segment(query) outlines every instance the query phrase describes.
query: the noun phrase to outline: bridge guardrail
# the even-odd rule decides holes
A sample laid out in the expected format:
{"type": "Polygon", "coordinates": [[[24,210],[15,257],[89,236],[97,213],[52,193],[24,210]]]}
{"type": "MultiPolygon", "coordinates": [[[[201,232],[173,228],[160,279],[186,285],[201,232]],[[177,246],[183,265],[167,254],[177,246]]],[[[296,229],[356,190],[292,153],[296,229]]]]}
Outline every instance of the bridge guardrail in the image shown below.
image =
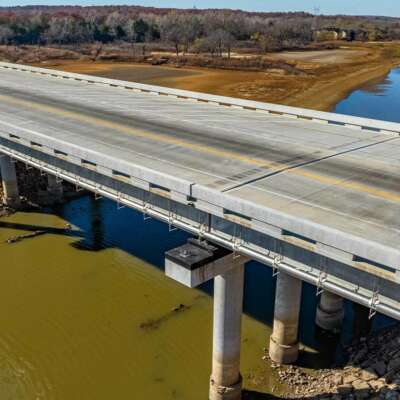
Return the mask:
{"type": "MultiPolygon", "coordinates": [[[[400,270],[400,250],[374,243],[370,241],[334,230],[321,225],[263,207],[248,201],[242,201],[238,203],[237,199],[199,184],[189,182],[167,175],[158,173],[129,162],[116,162],[108,157],[88,149],[83,149],[68,143],[55,143],[54,139],[38,133],[26,132],[23,139],[28,140],[25,145],[32,147],[32,142],[42,144],[42,151],[48,148],[51,152],[55,150],[64,151],[71,158],[72,162],[80,163],[84,160],[92,161],[104,170],[109,170],[113,168],[141,181],[169,188],[183,195],[193,197],[203,204],[212,208],[217,214],[222,216],[224,208],[240,214],[246,213],[250,218],[256,230],[261,229],[274,230],[277,237],[281,237],[283,230],[293,232],[299,235],[312,239],[316,245],[322,244],[343,251],[348,255],[353,255],[400,270]],[[258,221],[264,224],[261,228],[256,226],[258,221]]],[[[314,115],[321,115],[321,113],[312,111],[283,106],[278,106],[244,100],[233,99],[153,86],[56,71],[52,70],[6,63],[0,63],[0,68],[5,68],[53,76],[59,78],[72,79],[85,82],[132,89],[141,91],[199,100],[207,99],[207,101],[224,104],[221,100],[232,101],[231,105],[235,106],[241,104],[248,108],[250,104],[259,105],[260,109],[270,110],[272,107],[280,110],[301,111],[308,112],[314,115]]],[[[13,140],[10,134],[19,135],[18,130],[13,130],[9,125],[4,133],[0,131],[0,136],[13,140]]],[[[365,122],[369,120],[326,113],[322,113],[332,118],[337,117],[342,117],[349,121],[365,122]]],[[[400,124],[388,123],[381,121],[375,121],[382,128],[387,127],[397,128],[400,133],[400,124]]]]}
{"type": "Polygon", "coordinates": [[[242,109],[258,111],[315,122],[337,125],[389,134],[400,135],[400,124],[398,123],[344,115],[301,108],[254,101],[227,97],[176,89],[111,79],[81,74],[66,72],[43,68],[34,67],[25,65],[0,62],[0,68],[10,69],[51,76],[60,78],[71,79],[95,84],[96,83],[110,86],[136,90],[143,92],[176,97],[184,99],[189,99],[224,106],[237,107],[242,109]]]}

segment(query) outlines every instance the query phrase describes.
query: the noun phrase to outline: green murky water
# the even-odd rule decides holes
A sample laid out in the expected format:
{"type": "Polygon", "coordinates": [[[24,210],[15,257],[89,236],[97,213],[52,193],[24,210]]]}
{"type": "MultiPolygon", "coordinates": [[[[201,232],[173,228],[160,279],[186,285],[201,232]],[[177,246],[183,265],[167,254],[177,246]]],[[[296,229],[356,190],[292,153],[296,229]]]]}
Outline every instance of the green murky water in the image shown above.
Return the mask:
{"type": "MultiPolygon", "coordinates": [[[[207,397],[211,355],[212,311],[212,299],[206,291],[188,289],[165,277],[162,270],[153,264],[161,264],[164,250],[183,242],[185,235],[181,233],[168,234],[168,229],[156,221],[144,222],[142,216],[130,210],[115,211],[115,204],[107,201],[95,202],[89,198],[83,198],[66,205],[59,216],[43,213],[18,213],[10,217],[0,219],[0,398],[4,400],[47,399],[168,399],[203,400],[207,397]],[[50,233],[13,244],[4,243],[9,237],[48,227],[50,233]],[[147,254],[152,263],[140,259],[132,253],[147,254]],[[187,306],[180,311],[173,311],[179,303],[187,306]],[[67,221],[72,224],[72,229],[65,231],[67,221]]],[[[261,360],[269,328],[252,317],[245,316],[243,322],[242,372],[248,387],[261,389],[273,386],[266,363],[261,360]]]]}

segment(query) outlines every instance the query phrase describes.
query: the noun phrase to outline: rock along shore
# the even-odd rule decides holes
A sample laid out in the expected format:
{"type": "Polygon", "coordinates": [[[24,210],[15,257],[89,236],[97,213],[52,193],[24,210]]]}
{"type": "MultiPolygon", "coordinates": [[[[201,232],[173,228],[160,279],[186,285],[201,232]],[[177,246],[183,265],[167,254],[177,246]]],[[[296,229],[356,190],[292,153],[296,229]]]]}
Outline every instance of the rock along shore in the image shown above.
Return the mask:
{"type": "Polygon", "coordinates": [[[345,365],[338,368],[326,369],[308,372],[302,368],[291,366],[281,366],[272,364],[278,375],[281,382],[290,388],[285,398],[292,399],[359,400],[363,399],[380,400],[400,400],[400,325],[395,325],[360,339],[345,349],[348,356],[348,360],[345,365]]]}

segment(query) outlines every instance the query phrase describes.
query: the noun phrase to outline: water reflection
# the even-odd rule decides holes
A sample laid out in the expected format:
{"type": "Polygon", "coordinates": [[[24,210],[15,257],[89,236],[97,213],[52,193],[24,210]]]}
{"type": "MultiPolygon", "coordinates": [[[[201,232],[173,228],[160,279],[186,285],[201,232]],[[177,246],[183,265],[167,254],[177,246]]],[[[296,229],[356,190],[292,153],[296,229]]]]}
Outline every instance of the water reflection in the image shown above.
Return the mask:
{"type": "MultiPolygon", "coordinates": [[[[167,225],[153,219],[145,220],[142,214],[128,208],[119,209],[114,202],[102,199],[96,201],[92,196],[88,196],[72,203],[63,209],[62,216],[81,231],[85,232],[84,237],[79,243],[72,244],[78,249],[98,251],[107,248],[117,248],[163,270],[164,266],[164,255],[165,251],[180,245],[186,241],[189,235],[182,231],[176,231],[170,232],[167,225]]],[[[304,283],[303,288],[300,324],[300,336],[304,346],[316,353],[322,351],[319,357],[313,357],[311,364],[307,360],[311,359],[307,354],[304,358],[304,364],[313,368],[324,368],[334,359],[339,360],[343,358],[339,347],[332,343],[341,345],[350,342],[354,335],[365,334],[366,330],[360,331],[359,326],[368,326],[368,310],[362,307],[357,308],[358,322],[353,325],[353,317],[355,313],[351,302],[345,302],[346,313],[344,323],[344,328],[340,337],[335,336],[333,342],[331,335],[318,331],[314,323],[315,313],[317,303],[316,290],[314,286],[304,283]],[[326,340],[331,341],[329,346],[324,345],[326,340]]],[[[271,330],[273,318],[275,287],[276,280],[272,277],[272,269],[254,261],[247,264],[245,275],[244,312],[267,327],[266,334],[271,330]]],[[[389,324],[391,320],[383,316],[379,316],[372,321],[374,329],[389,324]]],[[[213,290],[212,281],[201,286],[200,290],[211,296],[213,290]]]]}
{"type": "Polygon", "coordinates": [[[400,114],[399,110],[400,98],[400,69],[393,69],[386,79],[378,83],[370,84],[352,93],[349,97],[338,104],[335,109],[335,112],[343,114],[383,120],[396,122],[400,122],[400,114]]]}

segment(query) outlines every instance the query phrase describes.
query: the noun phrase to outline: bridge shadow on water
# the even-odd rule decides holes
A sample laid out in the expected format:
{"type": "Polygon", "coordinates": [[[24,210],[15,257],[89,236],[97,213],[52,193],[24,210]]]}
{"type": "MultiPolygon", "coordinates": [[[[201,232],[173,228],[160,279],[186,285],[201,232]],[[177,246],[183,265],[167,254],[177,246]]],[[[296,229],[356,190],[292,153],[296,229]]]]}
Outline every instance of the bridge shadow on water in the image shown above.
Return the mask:
{"type": "MultiPolygon", "coordinates": [[[[101,251],[107,248],[117,248],[163,270],[165,252],[186,242],[189,235],[182,231],[170,231],[166,224],[152,219],[144,220],[143,214],[128,208],[118,209],[116,203],[106,199],[96,200],[90,194],[53,209],[43,210],[42,212],[56,213],[79,230],[69,228],[64,229],[15,224],[0,221],[0,227],[17,228],[30,231],[44,230],[51,234],[58,234],[78,238],[71,245],[79,251],[101,251]]],[[[345,319],[341,336],[328,334],[315,328],[314,320],[317,300],[315,287],[305,283],[303,289],[300,323],[300,340],[306,348],[311,348],[312,352],[303,352],[298,364],[312,369],[325,368],[333,363],[341,363],[344,359],[342,344],[347,343],[355,336],[364,336],[371,328],[365,313],[369,311],[360,306],[354,306],[351,302],[345,301],[345,319]]],[[[246,265],[245,280],[244,313],[270,327],[272,326],[275,288],[275,278],[273,278],[271,268],[256,262],[250,262],[246,265]]],[[[379,314],[373,321],[372,330],[391,324],[392,320],[379,314]]],[[[204,292],[212,296],[213,288],[212,282],[208,282],[199,288],[204,292]]],[[[257,397],[261,399],[274,397],[257,397]]]]}

